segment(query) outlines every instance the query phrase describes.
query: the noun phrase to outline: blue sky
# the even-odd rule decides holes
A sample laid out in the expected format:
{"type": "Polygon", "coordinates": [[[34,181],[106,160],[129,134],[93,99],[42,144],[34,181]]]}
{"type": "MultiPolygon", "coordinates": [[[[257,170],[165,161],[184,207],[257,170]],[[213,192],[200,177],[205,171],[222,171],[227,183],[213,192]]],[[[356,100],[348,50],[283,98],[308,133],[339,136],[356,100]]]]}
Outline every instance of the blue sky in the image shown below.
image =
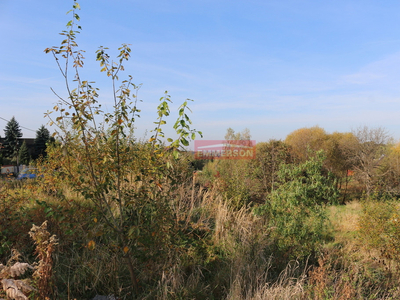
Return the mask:
{"type": "MultiPolygon", "coordinates": [[[[282,0],[278,1],[192,0],[120,1],[82,0],[80,14],[83,31],[78,37],[78,45],[86,51],[86,64],[83,72],[84,78],[97,83],[105,109],[112,108],[110,83],[99,70],[94,53],[100,45],[109,47],[111,56],[122,43],[131,44],[132,55],[124,73],[132,75],[136,84],[143,84],[140,93],[142,114],[136,125],[139,139],[155,126],[157,104],[166,89],[171,96],[174,110],[187,98],[193,99],[191,116],[194,128],[202,130],[206,139],[222,139],[228,126],[239,132],[248,127],[254,140],[266,141],[272,138],[281,139],[296,129],[318,125],[330,133],[336,131],[347,132],[360,126],[385,127],[396,140],[400,138],[400,1],[345,0],[325,1],[282,0]]],[[[63,82],[52,56],[43,52],[46,47],[59,45],[62,39],[58,33],[63,30],[70,17],[64,13],[72,7],[73,1],[0,0],[0,118],[9,119],[14,115],[21,125],[34,131],[23,129],[24,137],[35,137],[35,130],[48,121],[43,116],[46,111],[51,110],[57,100],[50,87],[62,94],[64,90],[63,82]]],[[[7,122],[0,119],[0,136],[7,122]]],[[[172,126],[176,113],[167,125],[172,126]]],[[[166,130],[169,136],[173,131],[166,130]]]]}

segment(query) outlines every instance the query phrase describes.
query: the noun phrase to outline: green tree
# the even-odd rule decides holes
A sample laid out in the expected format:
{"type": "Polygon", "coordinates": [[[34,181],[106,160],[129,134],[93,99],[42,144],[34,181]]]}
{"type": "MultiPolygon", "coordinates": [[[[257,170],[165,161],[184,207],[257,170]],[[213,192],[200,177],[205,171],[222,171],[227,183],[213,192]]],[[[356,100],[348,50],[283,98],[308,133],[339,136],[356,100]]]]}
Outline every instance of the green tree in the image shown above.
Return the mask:
{"type": "Polygon", "coordinates": [[[349,181],[351,180],[350,171],[352,171],[353,163],[352,165],[353,150],[350,149],[355,149],[358,142],[357,138],[350,132],[344,133],[335,132],[328,135],[328,138],[325,144],[325,149],[327,157],[324,165],[328,170],[334,174],[337,179],[337,183],[342,195],[341,203],[345,203],[347,199],[349,181]]]}
{"type": "Polygon", "coordinates": [[[18,160],[20,144],[20,139],[22,136],[22,132],[19,125],[14,116],[13,116],[11,120],[7,123],[6,127],[4,130],[5,134],[4,151],[4,156],[14,162],[15,162],[17,166],[19,164],[18,160]]]}
{"type": "Polygon", "coordinates": [[[225,137],[226,140],[237,140],[235,141],[242,140],[250,140],[251,138],[250,130],[247,128],[246,128],[241,132],[239,132],[235,133],[235,132],[232,128],[228,128],[225,137]]]}
{"type": "Polygon", "coordinates": [[[30,157],[28,149],[26,144],[25,141],[24,141],[19,151],[19,163],[23,165],[29,165],[30,157]]]}
{"type": "MultiPolygon", "coordinates": [[[[215,178],[223,182],[222,186],[226,196],[234,207],[239,208],[246,204],[250,201],[251,195],[250,176],[249,178],[248,164],[247,160],[233,159],[221,159],[218,163],[217,171],[218,172],[215,178]]],[[[225,140],[230,141],[239,141],[240,144],[246,145],[250,144],[251,135],[249,129],[245,129],[241,132],[236,133],[232,128],[228,128],[225,136],[225,140]]]]}
{"type": "Polygon", "coordinates": [[[54,140],[51,136],[49,131],[43,124],[36,132],[36,136],[34,144],[35,148],[35,151],[34,158],[38,158],[40,156],[46,156],[46,152],[47,144],[50,141],[54,140]]]}
{"type": "Polygon", "coordinates": [[[279,185],[267,198],[265,204],[256,208],[255,212],[260,215],[264,215],[268,221],[268,228],[274,228],[273,235],[276,241],[277,250],[290,258],[303,258],[311,254],[318,249],[319,245],[323,242],[326,236],[328,222],[325,205],[329,203],[335,203],[338,198],[338,191],[332,175],[323,175],[323,162],[325,158],[323,151],[319,151],[314,155],[312,155],[310,159],[299,165],[289,164],[282,164],[278,176],[280,181],[279,185]]]}
{"type": "Polygon", "coordinates": [[[289,163],[291,162],[290,147],[285,142],[278,140],[271,140],[268,142],[262,142],[257,144],[256,151],[256,159],[249,161],[250,169],[252,174],[252,178],[257,183],[256,186],[260,199],[265,199],[266,194],[271,192],[278,181],[278,173],[281,164],[289,163]]]}
{"type": "MultiPolygon", "coordinates": [[[[127,44],[121,45],[116,61],[111,60],[104,47],[100,47],[96,57],[100,64],[101,72],[105,72],[111,82],[113,106],[113,112],[103,114],[97,99],[99,89],[94,87],[93,83],[81,78],[84,57],[76,41],[76,35],[82,29],[74,23],[80,19],[76,12],[81,7],[74,1],[72,13],[73,19],[67,23],[67,30],[60,33],[65,36],[60,47],[47,48],[44,52],[53,54],[66,84],[67,96],[57,95],[59,101],[52,112],[47,113],[52,123],[57,125],[58,136],[60,143],[54,144],[48,151],[49,158],[44,163],[53,163],[48,170],[59,169],[63,174],[63,182],[94,204],[96,215],[102,220],[112,239],[116,242],[119,255],[124,259],[131,279],[130,284],[134,291],[130,298],[139,297],[141,283],[138,274],[146,266],[138,267],[139,263],[147,259],[158,260],[163,259],[162,254],[170,250],[166,246],[173,236],[174,223],[170,205],[173,191],[177,181],[174,175],[175,162],[179,156],[179,151],[167,152],[160,138],[164,137],[162,129],[170,112],[169,105],[171,101],[167,92],[161,97],[154,134],[147,143],[137,143],[133,135],[134,123],[140,111],[137,107],[137,92],[139,87],[132,83],[132,75],[120,83],[119,77],[124,69],[124,63],[129,59],[131,50],[127,44]],[[104,116],[104,124],[98,124],[95,114],[104,116]],[[51,113],[60,113],[53,119],[51,113]],[[73,72],[74,78],[68,77],[73,72]]],[[[189,144],[190,139],[194,139],[198,132],[190,128],[191,121],[187,115],[187,100],[179,108],[179,116],[173,127],[178,135],[177,140],[167,139],[172,150],[189,144]]],[[[93,240],[90,246],[96,245],[93,240]]]]}

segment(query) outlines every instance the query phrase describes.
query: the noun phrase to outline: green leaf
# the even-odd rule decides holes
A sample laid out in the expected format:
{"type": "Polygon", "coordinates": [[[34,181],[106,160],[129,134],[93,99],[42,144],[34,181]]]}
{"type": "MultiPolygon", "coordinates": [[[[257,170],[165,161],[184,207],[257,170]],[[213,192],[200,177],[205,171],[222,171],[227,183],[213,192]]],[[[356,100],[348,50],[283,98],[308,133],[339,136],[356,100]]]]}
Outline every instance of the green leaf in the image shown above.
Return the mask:
{"type": "Polygon", "coordinates": [[[179,158],[179,152],[176,150],[174,150],[173,153],[174,158],[177,159],[179,158]]]}
{"type": "Polygon", "coordinates": [[[180,140],[182,144],[182,145],[187,146],[189,146],[189,142],[184,138],[182,136],[180,140]]]}

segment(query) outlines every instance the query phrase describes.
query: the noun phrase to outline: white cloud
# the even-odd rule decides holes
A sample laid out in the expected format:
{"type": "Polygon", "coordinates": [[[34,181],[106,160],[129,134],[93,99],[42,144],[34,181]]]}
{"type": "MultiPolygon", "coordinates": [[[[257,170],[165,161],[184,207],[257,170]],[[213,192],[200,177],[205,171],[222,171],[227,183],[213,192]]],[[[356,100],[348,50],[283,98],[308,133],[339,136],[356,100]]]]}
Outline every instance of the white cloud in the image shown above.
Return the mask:
{"type": "Polygon", "coordinates": [[[338,80],[339,84],[358,85],[368,85],[369,88],[378,88],[384,86],[389,86],[398,90],[398,83],[400,79],[400,52],[397,52],[377,61],[372,62],[364,66],[354,73],[350,74],[344,75],[338,80]]]}

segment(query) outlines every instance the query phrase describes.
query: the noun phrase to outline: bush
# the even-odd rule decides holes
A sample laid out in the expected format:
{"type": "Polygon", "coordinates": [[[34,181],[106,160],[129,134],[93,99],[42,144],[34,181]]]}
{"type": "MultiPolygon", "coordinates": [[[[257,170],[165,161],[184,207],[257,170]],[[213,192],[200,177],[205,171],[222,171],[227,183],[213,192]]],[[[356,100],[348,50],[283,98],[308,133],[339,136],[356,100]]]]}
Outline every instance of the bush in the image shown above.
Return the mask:
{"type": "MultiPolygon", "coordinates": [[[[104,72],[110,80],[112,88],[113,111],[105,114],[100,108],[98,90],[93,83],[81,78],[81,69],[84,65],[83,51],[78,48],[76,36],[82,28],[76,24],[80,19],[76,12],[81,7],[74,1],[71,20],[67,24],[67,30],[61,33],[64,37],[60,47],[46,48],[45,52],[53,55],[65,81],[67,95],[56,94],[59,100],[53,111],[46,113],[57,127],[57,142],[48,152],[48,156],[44,163],[53,174],[48,174],[49,181],[57,192],[60,187],[60,179],[71,190],[92,203],[93,221],[104,224],[104,229],[98,236],[104,236],[105,243],[115,244],[117,253],[124,261],[130,275],[130,283],[125,287],[132,290],[131,296],[140,294],[141,286],[147,283],[138,276],[138,270],[143,268],[142,263],[149,260],[162,261],[169,252],[169,245],[173,243],[174,217],[170,203],[174,196],[178,183],[187,179],[187,173],[179,171],[189,163],[179,158],[178,148],[189,145],[189,141],[202,133],[190,128],[191,121],[187,115],[187,100],[179,107],[178,118],[173,126],[177,135],[177,140],[167,139],[170,145],[165,148],[162,127],[170,113],[170,96],[165,92],[157,109],[158,118],[152,135],[148,142],[139,143],[134,135],[134,125],[140,111],[137,107],[137,92],[139,87],[132,83],[132,77],[128,76],[127,80],[119,81],[119,76],[124,70],[124,63],[129,60],[131,49],[125,43],[120,47],[115,63],[106,52],[107,48],[98,47],[96,58],[100,65],[100,72],[104,72]],[[56,112],[61,115],[53,119],[51,114],[56,112]],[[72,68],[75,78],[68,77],[72,68]],[[104,119],[99,123],[100,115],[104,119]]],[[[88,247],[94,248],[97,242],[93,239],[89,241],[88,247]]],[[[160,268],[154,278],[161,275],[164,269],[160,268]]]]}
{"type": "Polygon", "coordinates": [[[380,252],[383,258],[400,262],[400,207],[398,201],[392,200],[383,201],[379,199],[364,200],[363,206],[363,210],[359,220],[359,231],[364,243],[371,248],[376,249],[380,252]]]}
{"type": "Polygon", "coordinates": [[[273,233],[276,241],[276,245],[278,252],[283,257],[290,258],[303,258],[317,251],[320,245],[328,238],[326,204],[335,203],[338,197],[338,191],[331,175],[324,176],[322,166],[324,158],[323,152],[318,152],[316,156],[299,165],[282,165],[278,174],[280,184],[267,198],[265,204],[258,207],[254,210],[257,214],[266,216],[268,220],[268,226],[274,228],[273,233]]]}

